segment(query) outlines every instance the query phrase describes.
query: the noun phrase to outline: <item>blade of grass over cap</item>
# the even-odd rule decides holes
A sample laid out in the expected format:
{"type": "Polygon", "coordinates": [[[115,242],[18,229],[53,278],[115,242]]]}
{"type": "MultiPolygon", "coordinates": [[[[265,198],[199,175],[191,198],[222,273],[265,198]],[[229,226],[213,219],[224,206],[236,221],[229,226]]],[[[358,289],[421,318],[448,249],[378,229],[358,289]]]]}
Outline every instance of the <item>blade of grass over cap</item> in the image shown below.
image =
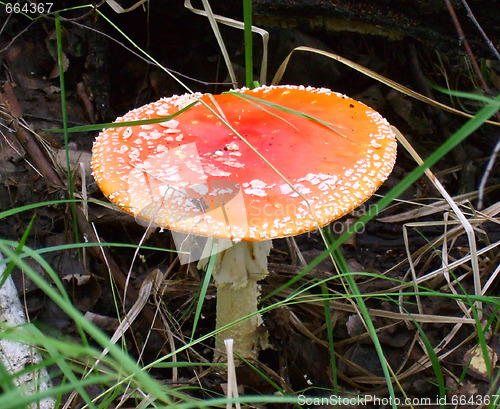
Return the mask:
{"type": "Polygon", "coordinates": [[[196,100],[173,114],[163,117],[148,119],[132,121],[120,122],[116,122],[96,124],[77,126],[65,129],[45,129],[45,131],[56,133],[62,133],[66,131],[71,133],[74,132],[85,132],[106,129],[119,128],[131,126],[136,126],[148,124],[153,124],[165,122],[170,120],[181,114],[189,109],[198,103],[196,100]]]}
{"type": "MultiPolygon", "coordinates": [[[[230,91],[223,93],[223,94],[227,93],[238,97],[244,99],[248,100],[248,102],[264,110],[260,104],[265,105],[274,109],[299,116],[321,124],[346,139],[349,139],[339,131],[333,127],[333,124],[321,120],[313,116],[300,111],[289,108],[285,106],[281,105],[268,101],[246,94],[230,91]],[[251,102],[251,100],[255,101],[256,103],[251,102]]],[[[265,111],[278,118],[280,116],[269,111],[265,110],[265,111]]]]}

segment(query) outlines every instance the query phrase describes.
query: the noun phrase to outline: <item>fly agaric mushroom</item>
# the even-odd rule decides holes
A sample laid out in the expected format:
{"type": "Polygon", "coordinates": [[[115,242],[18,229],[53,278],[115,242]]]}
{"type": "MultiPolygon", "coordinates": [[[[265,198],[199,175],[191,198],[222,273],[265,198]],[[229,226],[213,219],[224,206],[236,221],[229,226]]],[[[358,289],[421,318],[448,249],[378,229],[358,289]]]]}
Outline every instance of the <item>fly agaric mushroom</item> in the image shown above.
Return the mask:
{"type": "Polygon", "coordinates": [[[299,86],[264,86],[252,90],[242,89],[218,95],[195,94],[166,98],[131,111],[116,121],[121,122],[170,116],[194,101],[198,103],[172,119],[160,123],[108,129],[99,135],[93,147],[92,167],[94,176],[102,192],[124,211],[153,224],[187,234],[230,240],[230,246],[217,254],[213,275],[217,289],[217,329],[247,316],[252,317],[222,331],[216,344],[216,359],[223,357],[222,340],[232,336],[235,340],[235,350],[245,358],[256,358],[260,341],[258,328],[262,318],[256,313],[259,290],[257,282],[267,275],[267,257],[271,247],[271,239],[301,234],[329,224],[366,201],[386,179],[392,170],[396,157],[396,142],[388,123],[380,114],[363,104],[331,90],[299,86]]]}

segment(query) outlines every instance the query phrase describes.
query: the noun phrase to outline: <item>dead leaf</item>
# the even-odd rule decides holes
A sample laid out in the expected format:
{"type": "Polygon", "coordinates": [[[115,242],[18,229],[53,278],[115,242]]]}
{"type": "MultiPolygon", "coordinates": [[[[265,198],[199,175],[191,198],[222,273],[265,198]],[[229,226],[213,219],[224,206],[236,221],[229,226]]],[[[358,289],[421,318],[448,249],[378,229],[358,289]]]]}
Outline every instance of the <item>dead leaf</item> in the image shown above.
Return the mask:
{"type": "Polygon", "coordinates": [[[353,337],[358,336],[366,332],[364,325],[359,316],[359,315],[355,314],[357,315],[350,315],[347,321],[346,325],[349,336],[353,337]]]}
{"type": "MultiPolygon", "coordinates": [[[[464,356],[464,361],[468,366],[468,373],[473,377],[477,379],[484,380],[490,379],[487,368],[485,358],[483,354],[483,350],[479,346],[475,346],[467,351],[464,356]]],[[[498,358],[497,354],[493,350],[493,349],[487,346],[488,355],[491,361],[492,369],[494,369],[496,365],[498,358]]]]}
{"type": "Polygon", "coordinates": [[[120,321],[116,318],[106,316],[87,311],[84,318],[91,322],[98,327],[102,329],[107,331],[116,330],[120,324],[120,321]]]}
{"type": "MultiPolygon", "coordinates": [[[[50,74],[49,75],[49,79],[53,79],[58,77],[59,75],[59,64],[55,64],[50,74]]],[[[69,61],[64,52],[62,55],[63,60],[62,64],[63,68],[63,71],[66,72],[69,66],[69,61]]]]}
{"type": "Polygon", "coordinates": [[[72,274],[64,277],[63,279],[66,283],[66,287],[75,305],[80,311],[87,312],[92,308],[100,297],[102,289],[96,278],[94,276],[86,274],[72,274]]]}
{"type": "Polygon", "coordinates": [[[75,280],[78,286],[87,284],[90,280],[91,276],[87,274],[73,274],[71,275],[67,275],[62,278],[63,280],[68,282],[72,280],[75,280]]]}
{"type": "MultiPolygon", "coordinates": [[[[68,151],[70,165],[72,173],[78,169],[80,163],[83,163],[85,171],[86,177],[90,179],[91,173],[91,168],[90,164],[91,160],[91,155],[89,152],[73,150],[68,151]]],[[[64,149],[59,149],[56,154],[56,160],[58,165],[66,172],[68,171],[67,165],[66,150],[64,149]]]]}

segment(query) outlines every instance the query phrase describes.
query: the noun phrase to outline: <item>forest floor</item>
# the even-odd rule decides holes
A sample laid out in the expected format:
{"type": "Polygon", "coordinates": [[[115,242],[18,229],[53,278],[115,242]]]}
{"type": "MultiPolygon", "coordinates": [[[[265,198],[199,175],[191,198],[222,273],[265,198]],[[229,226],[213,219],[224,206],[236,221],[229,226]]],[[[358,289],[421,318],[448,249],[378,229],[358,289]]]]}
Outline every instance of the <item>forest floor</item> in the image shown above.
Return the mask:
{"type": "MultiPolygon", "coordinates": [[[[70,133],[67,147],[63,134],[49,131],[62,128],[61,90],[53,15],[31,22],[21,15],[10,15],[0,31],[0,103],[0,211],[67,197],[66,147],[77,165],[72,169],[75,197],[89,203],[74,213],[68,204],[52,204],[0,219],[0,237],[18,242],[28,229],[27,245],[36,250],[83,241],[145,245],[137,259],[136,248],[109,247],[106,251],[66,249],[49,252],[43,256],[60,277],[74,305],[95,324],[111,336],[119,324],[110,278],[122,295],[126,279],[129,283],[128,306],[135,302],[146,278],[156,271],[161,272],[162,286],[152,293],[138,320],[124,336],[130,354],[143,365],[188,343],[203,275],[194,265],[179,265],[175,253],[156,251],[148,248],[174,248],[169,231],[146,232],[133,218],[95,202],[105,200],[90,174],[90,150],[98,131],[70,133]]],[[[463,227],[433,184],[424,176],[340,248],[370,310],[383,351],[397,381],[395,388],[398,396],[439,397],[440,375],[448,395],[472,397],[459,407],[477,407],[477,396],[497,393],[496,357],[500,350],[498,330],[498,279],[485,288],[481,319],[467,310],[473,302],[466,298],[476,293],[469,241],[463,227]],[[485,369],[484,357],[476,351],[479,336],[487,344],[494,372],[485,369]],[[417,278],[422,296],[404,295],[417,278]]],[[[388,389],[374,345],[344,285],[328,256],[290,287],[265,300],[262,306],[279,305],[263,314],[271,348],[261,351],[256,371],[247,366],[239,369],[238,382],[246,394],[274,394],[278,384],[283,393],[319,396],[337,388],[344,393],[389,397],[388,389]],[[312,286],[306,294],[317,301],[281,303],[297,288],[325,279],[333,298],[330,303],[335,363],[334,369],[320,286],[312,286]]],[[[105,20],[87,8],[63,13],[62,28],[67,119],[69,127],[109,122],[133,108],[163,97],[187,91],[157,66],[146,62],[140,51],[105,20]]],[[[428,84],[479,93],[480,89],[468,56],[459,51],[449,54],[412,40],[348,32],[315,31],[301,27],[264,27],[270,31],[269,78],[293,47],[304,45],[336,53],[416,91],[461,110],[475,112],[481,107],[477,102],[455,98],[437,91],[428,84]]],[[[176,5],[170,10],[145,12],[142,8],[118,15],[105,5],[100,10],[129,37],[195,91],[217,93],[231,88],[220,52],[207,20],[176,5]]],[[[463,125],[467,119],[430,106],[324,57],[297,53],[291,60],[282,82],[332,88],[374,107],[405,135],[417,152],[425,159],[463,125]]],[[[432,170],[475,227],[478,266],[483,287],[493,273],[498,274],[500,230],[499,226],[500,168],[494,167],[485,187],[482,208],[478,208],[479,186],[499,135],[497,126],[485,124],[438,162],[432,170]]],[[[314,232],[290,239],[275,240],[269,259],[269,276],[262,284],[263,297],[293,278],[326,249],[319,232],[314,232]]],[[[74,321],[17,268],[12,274],[31,320],[52,335],[71,338],[79,337],[74,321]]],[[[217,369],[181,368],[177,371],[155,368],[154,377],[173,387],[194,386],[193,396],[207,398],[223,392],[224,373],[217,369]]],[[[400,146],[395,169],[376,197],[327,228],[336,238],[417,166],[410,154],[400,146]]],[[[195,337],[215,330],[215,288],[210,284],[195,337]]],[[[213,343],[210,339],[178,352],[177,361],[211,362],[213,343]]],[[[225,26],[221,31],[237,67],[243,67],[243,35],[225,26]]],[[[492,95],[498,94],[500,78],[489,58],[483,56],[483,71],[492,95]]],[[[46,274],[34,259],[26,259],[41,274],[46,274]]],[[[256,61],[260,55],[259,37],[255,37],[256,61]]]]}

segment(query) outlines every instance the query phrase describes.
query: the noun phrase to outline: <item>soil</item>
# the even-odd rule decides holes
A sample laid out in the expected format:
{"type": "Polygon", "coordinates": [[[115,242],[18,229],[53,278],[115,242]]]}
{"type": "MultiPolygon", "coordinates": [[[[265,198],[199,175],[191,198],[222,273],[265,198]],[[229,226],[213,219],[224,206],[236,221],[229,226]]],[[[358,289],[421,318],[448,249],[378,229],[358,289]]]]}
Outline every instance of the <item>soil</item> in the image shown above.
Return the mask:
{"type": "MultiPolygon", "coordinates": [[[[62,26],[66,109],[69,127],[109,122],[133,108],[163,97],[186,92],[183,85],[148,60],[129,40],[145,50],[193,91],[217,93],[231,88],[219,49],[206,18],[191,13],[178,2],[169,2],[165,8],[153,1],[131,12],[117,15],[105,3],[99,8],[116,27],[89,8],[62,13],[62,26]]],[[[0,129],[0,209],[4,211],[26,205],[68,197],[63,134],[47,131],[62,128],[61,92],[53,14],[31,21],[21,15],[6,15],[3,9],[0,13],[0,87],[1,116],[0,129]]],[[[385,397],[389,396],[375,349],[351,303],[341,296],[331,306],[336,368],[332,371],[323,303],[292,304],[271,310],[263,317],[272,349],[261,351],[258,367],[289,394],[306,390],[310,396],[333,390],[337,378],[340,390],[385,397]]],[[[383,32],[360,32],[345,19],[342,31],[294,20],[277,13],[270,2],[258,2],[260,21],[270,34],[269,79],[292,48],[305,45],[336,53],[420,93],[463,110],[477,112],[478,103],[452,98],[429,87],[431,83],[479,93],[479,82],[459,41],[435,49],[426,36],[391,36],[383,32]]],[[[161,300],[165,311],[179,323],[179,335],[189,338],[193,322],[193,303],[204,274],[192,266],[180,266],[172,253],[141,249],[140,260],[135,259],[135,249],[106,249],[106,262],[100,250],[83,254],[70,250],[50,252],[43,256],[60,275],[75,305],[111,334],[118,321],[110,292],[109,269],[119,289],[131,269],[128,305],[134,302],[142,281],[157,267],[165,277],[161,300]]],[[[403,193],[398,201],[341,247],[350,269],[368,274],[378,272],[393,280],[411,281],[403,232],[408,232],[409,251],[418,258],[417,275],[422,276],[441,267],[440,249],[422,249],[443,233],[443,225],[408,225],[413,222],[443,221],[443,210],[422,215],[409,212],[438,206],[439,194],[428,179],[422,178],[403,193]]],[[[282,82],[332,88],[376,108],[408,138],[424,159],[466,122],[465,118],[445,112],[411,98],[323,56],[297,53],[291,60],[282,82]]],[[[431,365],[418,365],[426,356],[416,324],[393,316],[401,309],[418,314],[415,297],[397,299],[392,280],[374,279],[360,273],[356,281],[363,294],[374,294],[365,298],[388,362],[398,375],[402,389],[411,397],[437,396],[436,377],[431,365]]],[[[132,218],[91,202],[86,216],[82,208],[75,215],[67,204],[46,206],[0,219],[1,238],[19,241],[31,223],[26,244],[35,249],[73,243],[76,238],[97,241],[92,225],[102,241],[139,244],[145,230],[132,218]]],[[[465,206],[477,206],[477,190],[498,137],[498,126],[484,125],[438,163],[433,170],[452,197],[467,194],[465,206]]],[[[439,353],[448,394],[483,395],[499,386],[484,374],[467,368],[466,355],[477,342],[472,325],[463,325],[439,353]]],[[[300,255],[307,264],[321,254],[325,247],[318,232],[296,237],[299,255],[287,239],[276,240],[270,256],[270,274],[261,287],[263,298],[302,270],[300,255]]],[[[20,270],[13,274],[32,321],[54,334],[78,336],[73,323],[20,270]]],[[[70,133],[68,143],[76,162],[83,161],[85,177],[74,168],[74,191],[78,197],[104,200],[89,172],[89,154],[97,131],[70,133]]],[[[145,342],[145,363],[170,350],[160,321],[146,342],[144,336],[154,324],[154,306],[147,306],[130,335],[130,353],[135,357],[145,342]]],[[[497,95],[500,88],[500,61],[496,61],[474,35],[474,52],[478,52],[490,95],[497,95]]],[[[464,313],[449,298],[421,297],[421,314],[460,318],[464,313]]],[[[243,72],[244,56],[243,33],[221,25],[222,35],[238,72],[243,72]]],[[[224,376],[212,370],[196,380],[192,369],[182,369],[177,382],[198,385],[221,392],[224,376]]],[[[275,393],[275,388],[252,371],[241,368],[237,380],[247,393],[275,393]]],[[[417,166],[402,147],[393,173],[379,192],[382,196],[417,166]]],[[[455,324],[429,321],[419,322],[431,346],[436,347],[449,335],[455,324]]],[[[481,224],[477,239],[479,249],[500,240],[497,211],[481,224]]],[[[198,324],[197,334],[205,334],[215,327],[215,289],[210,286],[203,308],[204,319],[198,324]]],[[[500,201],[500,170],[495,166],[488,180],[483,209],[490,209],[500,201]]],[[[297,287],[309,280],[335,277],[334,265],[327,257],[293,287],[297,287]]],[[[497,246],[480,259],[483,284],[497,268],[500,255],[497,246]]],[[[359,209],[328,227],[335,237],[377,201],[372,199],[359,209]]],[[[211,359],[213,341],[182,352],[179,360],[211,359]]],[[[468,241],[463,231],[450,241],[450,262],[468,252],[468,241]]],[[[145,245],[158,248],[173,247],[169,233],[156,231],[145,238],[145,245]]],[[[475,293],[468,263],[452,272],[462,278],[460,291],[475,293]]],[[[449,293],[443,276],[422,284],[449,293]]],[[[327,288],[340,295],[346,291],[340,279],[331,278],[327,288]]],[[[490,329],[485,336],[494,353],[499,353],[496,332],[490,329]]],[[[282,300],[289,294],[285,290],[264,301],[264,306],[282,300]]],[[[255,35],[255,72],[259,72],[260,40],[255,35]]],[[[173,383],[172,374],[166,370],[154,374],[165,383],[173,383]]],[[[238,17],[239,11],[214,5],[214,11],[238,17]]],[[[485,319],[493,315],[494,305],[484,304],[485,319]]],[[[496,296],[499,286],[494,283],[486,294],[496,296]]],[[[34,260],[28,260],[41,274],[45,273],[34,260]]],[[[443,12],[443,20],[452,27],[452,19],[443,12]]],[[[490,38],[498,46],[500,38],[490,38]]]]}

